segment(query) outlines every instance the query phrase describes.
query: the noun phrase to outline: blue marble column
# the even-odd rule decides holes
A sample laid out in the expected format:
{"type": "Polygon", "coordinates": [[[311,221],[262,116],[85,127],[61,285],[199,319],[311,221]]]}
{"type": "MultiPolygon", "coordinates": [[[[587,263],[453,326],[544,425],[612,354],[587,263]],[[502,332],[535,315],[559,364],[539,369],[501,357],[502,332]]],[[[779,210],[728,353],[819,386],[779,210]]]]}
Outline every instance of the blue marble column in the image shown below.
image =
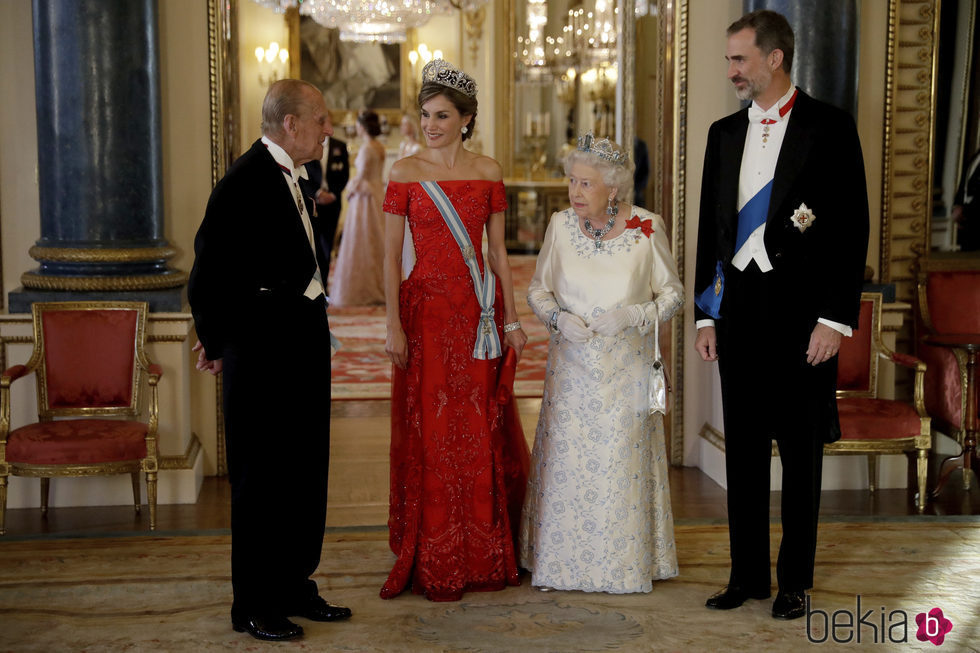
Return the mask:
{"type": "Polygon", "coordinates": [[[795,49],[792,77],[795,84],[814,97],[848,111],[856,118],[857,106],[859,39],[859,10],[857,0],[742,0],[745,13],[760,9],[768,9],[784,15],[793,29],[795,37],[795,49]]]}
{"type": "Polygon", "coordinates": [[[182,290],[187,275],[166,265],[177,252],[163,237],[162,158],[156,0],[33,0],[41,236],[29,253],[40,265],[22,276],[23,289],[10,294],[11,312],[29,311],[32,301],[75,299],[148,299],[152,310],[181,310],[182,290]]]}

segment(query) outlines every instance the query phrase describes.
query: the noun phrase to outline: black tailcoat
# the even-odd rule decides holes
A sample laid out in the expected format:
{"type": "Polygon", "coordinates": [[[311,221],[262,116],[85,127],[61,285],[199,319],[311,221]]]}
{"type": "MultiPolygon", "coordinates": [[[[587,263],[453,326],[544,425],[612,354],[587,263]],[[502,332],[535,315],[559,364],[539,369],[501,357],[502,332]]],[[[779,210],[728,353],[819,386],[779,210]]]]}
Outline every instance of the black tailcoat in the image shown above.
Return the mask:
{"type": "MultiPolygon", "coordinates": [[[[867,190],[862,154],[855,124],[849,114],[799,92],[789,118],[776,165],[764,236],[765,247],[774,269],[763,274],[753,260],[743,273],[731,266],[736,236],[739,175],[748,127],[747,108],[714,122],[709,131],[702,182],[697,258],[694,290],[697,295],[715,283],[716,262],[721,261],[725,276],[720,318],[716,320],[725,427],[733,565],[732,582],[758,591],[768,587],[768,511],[770,438],[777,439],[783,464],[784,538],[780,553],[780,587],[790,592],[811,586],[823,443],[840,439],[840,430],[835,397],[837,358],[813,367],[805,361],[811,333],[820,318],[856,327],[869,231],[867,190]],[[790,219],[803,204],[816,216],[808,228],[801,232],[790,219]]],[[[696,308],[696,320],[711,317],[696,308]]]]}
{"type": "MultiPolygon", "coordinates": [[[[325,259],[318,246],[315,255],[296,207],[294,196],[278,165],[260,139],[234,163],[213,190],[195,242],[195,260],[189,281],[188,294],[198,334],[209,359],[223,358],[224,413],[229,473],[232,490],[232,553],[233,615],[287,614],[317,591],[311,577],[319,562],[325,521],[329,441],[330,360],[328,327],[323,296],[314,301],[303,296],[319,260],[323,271],[325,259]]],[[[320,235],[319,218],[312,218],[314,235],[320,235]]],[[[306,210],[312,215],[313,204],[306,199],[306,210]]]]}

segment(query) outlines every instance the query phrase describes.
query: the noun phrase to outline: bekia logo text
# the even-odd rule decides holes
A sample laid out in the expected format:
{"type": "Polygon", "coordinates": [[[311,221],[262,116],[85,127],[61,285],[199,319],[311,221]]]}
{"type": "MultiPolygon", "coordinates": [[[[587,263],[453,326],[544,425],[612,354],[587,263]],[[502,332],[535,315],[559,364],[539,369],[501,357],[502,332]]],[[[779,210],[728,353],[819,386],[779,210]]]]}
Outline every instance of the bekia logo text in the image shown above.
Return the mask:
{"type": "MultiPolygon", "coordinates": [[[[890,643],[909,642],[909,617],[907,611],[898,609],[887,611],[883,605],[878,610],[868,609],[862,612],[862,595],[856,595],[856,605],[854,611],[841,609],[831,612],[811,608],[811,598],[807,595],[806,632],[808,642],[820,644],[830,640],[841,644],[853,642],[890,643]]],[[[945,637],[953,628],[952,622],[945,616],[940,608],[936,607],[927,612],[917,613],[914,619],[917,629],[914,637],[921,642],[928,641],[939,647],[944,641],[945,637]]]]}

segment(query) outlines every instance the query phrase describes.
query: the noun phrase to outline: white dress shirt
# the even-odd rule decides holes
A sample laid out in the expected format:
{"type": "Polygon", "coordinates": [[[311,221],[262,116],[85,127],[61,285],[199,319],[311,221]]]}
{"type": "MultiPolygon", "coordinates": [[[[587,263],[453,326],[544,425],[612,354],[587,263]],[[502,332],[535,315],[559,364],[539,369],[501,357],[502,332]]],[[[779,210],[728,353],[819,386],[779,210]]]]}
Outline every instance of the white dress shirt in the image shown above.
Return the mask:
{"type": "MultiPolygon", "coordinates": [[[[780,109],[790,101],[797,90],[795,85],[791,83],[788,92],[767,110],[763,110],[754,100],[749,109],[749,122],[740,170],[737,200],[738,211],[773,179],[776,165],[788,123],[792,114],[792,107],[780,116],[780,109]],[[775,121],[770,124],[763,124],[763,119],[775,121]]],[[[732,265],[742,272],[753,259],[763,273],[774,269],[765,247],[764,238],[766,222],[753,231],[732,259],[732,265]]],[[[853,334],[850,326],[819,317],[818,321],[848,336],[853,334]]],[[[714,326],[714,320],[706,319],[695,322],[698,329],[708,326],[714,326]]]]}
{"type": "MultiPolygon", "coordinates": [[[[283,148],[269,139],[264,135],[261,140],[266,146],[273,157],[282,170],[283,177],[291,189],[294,198],[294,202],[302,222],[315,257],[316,251],[311,220],[307,212],[298,180],[302,178],[309,179],[304,165],[300,165],[297,169],[293,167],[293,161],[283,148]]],[[[307,298],[314,299],[325,293],[320,270],[318,264],[313,277],[304,293],[307,298]]]]}

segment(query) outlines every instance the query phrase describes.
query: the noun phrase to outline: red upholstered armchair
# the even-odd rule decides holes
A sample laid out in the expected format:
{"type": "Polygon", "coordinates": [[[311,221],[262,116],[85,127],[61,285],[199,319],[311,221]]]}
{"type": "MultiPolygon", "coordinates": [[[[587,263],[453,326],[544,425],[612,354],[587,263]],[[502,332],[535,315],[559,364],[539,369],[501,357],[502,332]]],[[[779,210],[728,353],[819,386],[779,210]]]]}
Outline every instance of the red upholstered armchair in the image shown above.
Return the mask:
{"type": "Polygon", "coordinates": [[[40,477],[42,515],[47,511],[50,477],[131,474],[137,514],[140,510],[139,472],[145,472],[151,531],[156,527],[156,506],[158,397],[156,392],[162,369],[148,361],[144,352],[145,326],[148,305],[144,302],[54,302],[33,304],[34,350],[28,364],[11,366],[0,378],[0,535],[5,532],[8,475],[40,477]],[[37,385],[38,422],[11,429],[11,383],[34,371],[37,385]],[[149,398],[143,402],[144,385],[149,387],[149,398]],[[146,403],[144,421],[139,420],[142,404],[146,403]]]}
{"type": "Polygon", "coordinates": [[[930,421],[923,402],[923,387],[926,365],[915,357],[890,351],[881,341],[881,293],[862,293],[859,327],[850,338],[843,338],[839,355],[837,399],[842,435],[839,441],[825,445],[825,454],[863,454],[868,456],[869,488],[873,493],[877,483],[877,455],[906,453],[909,464],[909,489],[916,488],[915,500],[918,511],[923,513],[926,502],[927,464],[931,441],[930,421]],[[915,370],[914,403],[879,398],[877,391],[878,362],[883,360],[915,370]]]}
{"type": "Polygon", "coordinates": [[[918,305],[917,336],[918,345],[917,354],[928,366],[925,383],[925,407],[935,421],[933,426],[962,444],[964,437],[963,417],[966,411],[966,357],[964,353],[947,348],[928,345],[921,340],[928,335],[960,333],[980,333],[980,261],[973,259],[923,259],[920,264],[917,292],[918,305]]]}

